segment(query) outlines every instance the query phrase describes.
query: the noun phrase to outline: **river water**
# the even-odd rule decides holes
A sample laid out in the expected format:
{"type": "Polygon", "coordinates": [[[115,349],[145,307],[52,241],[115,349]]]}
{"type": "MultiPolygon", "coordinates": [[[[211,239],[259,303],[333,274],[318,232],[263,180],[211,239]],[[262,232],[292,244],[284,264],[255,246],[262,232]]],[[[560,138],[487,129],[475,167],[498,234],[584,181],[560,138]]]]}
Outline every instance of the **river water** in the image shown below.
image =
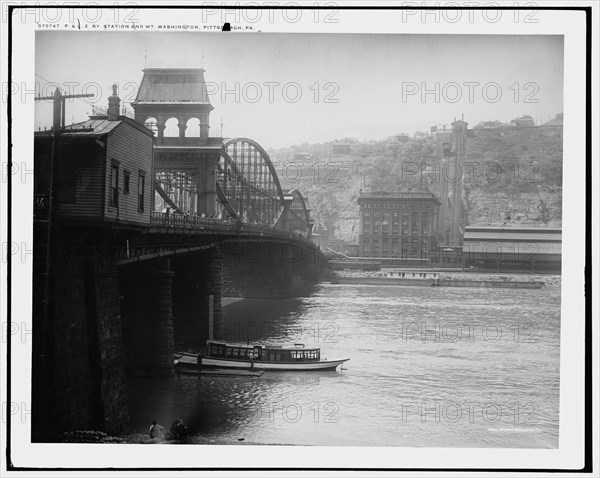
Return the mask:
{"type": "Polygon", "coordinates": [[[448,288],[321,284],[310,296],[289,300],[244,300],[224,307],[224,324],[229,341],[264,340],[286,343],[295,342],[321,347],[323,358],[350,357],[341,370],[333,372],[266,372],[260,377],[229,377],[181,375],[169,378],[136,379],[129,384],[130,408],[133,430],[141,437],[155,418],[167,428],[178,417],[192,430],[192,443],[232,443],[316,445],[460,447],[558,448],[559,420],[560,287],[545,287],[539,290],[510,289],[448,288]]]}

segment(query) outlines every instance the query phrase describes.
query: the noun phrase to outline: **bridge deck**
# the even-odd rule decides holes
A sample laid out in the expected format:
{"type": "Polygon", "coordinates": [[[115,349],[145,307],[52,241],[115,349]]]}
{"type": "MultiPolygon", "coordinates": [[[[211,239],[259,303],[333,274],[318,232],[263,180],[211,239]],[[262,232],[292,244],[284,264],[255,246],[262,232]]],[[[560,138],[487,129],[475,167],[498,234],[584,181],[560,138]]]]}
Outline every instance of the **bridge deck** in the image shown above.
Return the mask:
{"type": "Polygon", "coordinates": [[[151,218],[150,229],[169,231],[184,231],[188,233],[219,235],[234,235],[238,234],[258,236],[264,236],[293,239],[295,240],[312,242],[301,234],[283,231],[276,228],[238,221],[225,221],[220,219],[171,213],[151,212],[151,218]]]}

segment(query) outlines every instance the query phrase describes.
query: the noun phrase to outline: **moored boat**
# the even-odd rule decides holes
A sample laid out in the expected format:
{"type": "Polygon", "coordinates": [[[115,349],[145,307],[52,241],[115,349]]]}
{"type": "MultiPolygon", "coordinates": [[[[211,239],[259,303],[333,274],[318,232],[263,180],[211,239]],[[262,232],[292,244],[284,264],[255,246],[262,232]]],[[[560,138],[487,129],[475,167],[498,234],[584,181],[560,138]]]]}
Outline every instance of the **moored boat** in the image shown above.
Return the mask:
{"type": "Polygon", "coordinates": [[[321,358],[320,348],[308,348],[301,344],[286,345],[264,344],[249,344],[229,343],[213,340],[208,340],[205,355],[201,356],[198,360],[202,367],[244,368],[251,369],[303,371],[318,370],[334,370],[340,365],[349,360],[349,358],[339,358],[333,359],[321,358]]]}

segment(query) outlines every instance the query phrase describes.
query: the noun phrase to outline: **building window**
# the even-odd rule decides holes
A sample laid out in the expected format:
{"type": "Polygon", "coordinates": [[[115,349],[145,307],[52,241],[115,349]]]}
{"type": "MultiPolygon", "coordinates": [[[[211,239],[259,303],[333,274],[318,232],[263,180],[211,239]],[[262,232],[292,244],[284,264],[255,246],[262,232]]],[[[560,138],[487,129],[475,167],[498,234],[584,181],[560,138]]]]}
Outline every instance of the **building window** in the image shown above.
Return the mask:
{"type": "Polygon", "coordinates": [[[365,212],[364,214],[363,212],[363,233],[366,234],[371,234],[371,213],[369,213],[365,212]]]}
{"type": "Polygon", "coordinates": [[[373,234],[379,234],[381,233],[382,213],[378,211],[373,213],[374,224],[373,227],[373,234]]]}
{"type": "Polygon", "coordinates": [[[390,214],[388,211],[386,211],[382,213],[383,220],[382,221],[382,234],[389,234],[390,214]]]}
{"type": "Polygon", "coordinates": [[[414,237],[419,235],[419,213],[417,212],[412,212],[411,225],[411,233],[414,237]]]}
{"type": "Polygon", "coordinates": [[[125,194],[129,194],[130,190],[130,174],[132,174],[128,171],[124,171],[124,176],[123,193],[125,194]]]}
{"type": "Polygon", "coordinates": [[[145,183],[145,172],[140,170],[139,172],[138,183],[138,211],[143,212],[144,210],[145,183]]]}
{"type": "Polygon", "coordinates": [[[118,207],[118,200],[119,170],[119,162],[115,160],[112,160],[111,165],[111,192],[110,205],[113,207],[118,207]]]}
{"type": "Polygon", "coordinates": [[[428,212],[422,212],[421,215],[421,231],[422,235],[426,235],[427,236],[431,235],[431,225],[432,227],[431,220],[431,214],[428,212]]]}
{"type": "Polygon", "coordinates": [[[392,215],[392,234],[399,234],[400,212],[393,212],[392,215]]]}
{"type": "Polygon", "coordinates": [[[403,257],[410,256],[417,254],[418,254],[418,244],[412,241],[404,241],[402,244],[402,255],[403,257]]]}
{"type": "Polygon", "coordinates": [[[363,244],[363,251],[364,253],[368,253],[369,251],[369,242],[367,241],[366,240],[363,244]]]}
{"type": "Polygon", "coordinates": [[[399,243],[397,238],[393,238],[392,241],[392,248],[391,252],[396,255],[399,251],[399,243]]]}
{"type": "Polygon", "coordinates": [[[407,212],[402,212],[402,235],[409,235],[409,213],[407,212]]]}
{"type": "Polygon", "coordinates": [[[389,250],[389,245],[388,238],[383,238],[382,243],[382,252],[387,253],[389,250]]]}

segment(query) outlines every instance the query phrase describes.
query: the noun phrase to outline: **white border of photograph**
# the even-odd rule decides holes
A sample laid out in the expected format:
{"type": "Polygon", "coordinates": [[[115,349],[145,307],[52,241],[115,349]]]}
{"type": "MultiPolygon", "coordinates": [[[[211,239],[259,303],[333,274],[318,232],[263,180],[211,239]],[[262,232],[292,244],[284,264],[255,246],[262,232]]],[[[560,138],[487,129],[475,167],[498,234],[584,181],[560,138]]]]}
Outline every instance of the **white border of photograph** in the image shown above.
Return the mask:
{"type": "MultiPolygon", "coordinates": [[[[583,467],[584,433],[584,296],[585,167],[586,47],[585,13],[580,11],[535,11],[536,23],[524,22],[525,11],[516,22],[512,12],[504,11],[497,22],[484,21],[480,11],[474,11],[473,21],[450,22],[442,18],[437,23],[433,14],[425,17],[400,10],[338,10],[332,18],[338,22],[314,21],[313,11],[304,11],[297,22],[286,21],[280,10],[274,10],[272,15],[264,15],[253,27],[264,32],[346,33],[487,34],[563,34],[565,57],[563,184],[560,393],[560,427],[559,448],[554,450],[439,448],[247,446],[187,445],[106,445],[30,444],[30,416],[27,412],[31,389],[31,340],[12,340],[12,402],[25,405],[23,411],[13,417],[11,457],[15,467],[89,467],[93,468],[162,467],[190,467],[197,468],[218,467],[330,468],[474,468],[577,469],[583,467]]],[[[24,246],[23,255],[12,257],[12,320],[23,324],[24,330],[31,330],[31,253],[32,233],[34,88],[23,101],[12,100],[13,161],[30,173],[13,176],[13,207],[12,241],[24,246]]],[[[13,19],[12,82],[29,86],[34,80],[34,38],[37,27],[34,14],[30,13],[23,19],[13,19]]],[[[137,9],[135,16],[140,25],[170,24],[176,25],[202,22],[202,10],[158,9],[154,10],[137,9]]],[[[103,23],[111,23],[114,17],[113,9],[100,10],[103,23]]],[[[2,127],[2,155],[7,152],[6,131],[2,127]]],[[[2,29],[4,56],[7,48],[7,28],[2,29]]],[[[210,24],[219,25],[223,23],[218,13],[210,24]]],[[[212,30],[215,35],[238,34],[212,30]]],[[[3,378],[3,402],[6,397],[6,384],[3,378]]],[[[594,330],[594,348],[597,354],[597,336],[594,330]]],[[[3,86],[7,80],[7,72],[3,68],[3,86]]],[[[599,44],[596,31],[592,44],[599,44]]],[[[226,20],[235,24],[232,13],[226,20]]],[[[80,12],[74,11],[74,18],[81,18],[80,12]]],[[[6,320],[6,310],[3,306],[3,324],[6,320]]],[[[593,14],[596,25],[598,18],[596,9],[593,14]]],[[[65,29],[60,21],[56,30],[65,29]]],[[[560,6],[555,2],[546,2],[550,6],[560,6]]],[[[214,10],[214,2],[206,2],[214,10]]],[[[351,2],[335,2],[340,6],[351,2]]],[[[514,6],[514,1],[502,5],[514,6]]],[[[148,476],[147,472],[134,475],[148,476]]],[[[145,2],[127,2],[141,5],[145,2]]],[[[596,73],[597,63],[593,58],[596,73]]]]}

